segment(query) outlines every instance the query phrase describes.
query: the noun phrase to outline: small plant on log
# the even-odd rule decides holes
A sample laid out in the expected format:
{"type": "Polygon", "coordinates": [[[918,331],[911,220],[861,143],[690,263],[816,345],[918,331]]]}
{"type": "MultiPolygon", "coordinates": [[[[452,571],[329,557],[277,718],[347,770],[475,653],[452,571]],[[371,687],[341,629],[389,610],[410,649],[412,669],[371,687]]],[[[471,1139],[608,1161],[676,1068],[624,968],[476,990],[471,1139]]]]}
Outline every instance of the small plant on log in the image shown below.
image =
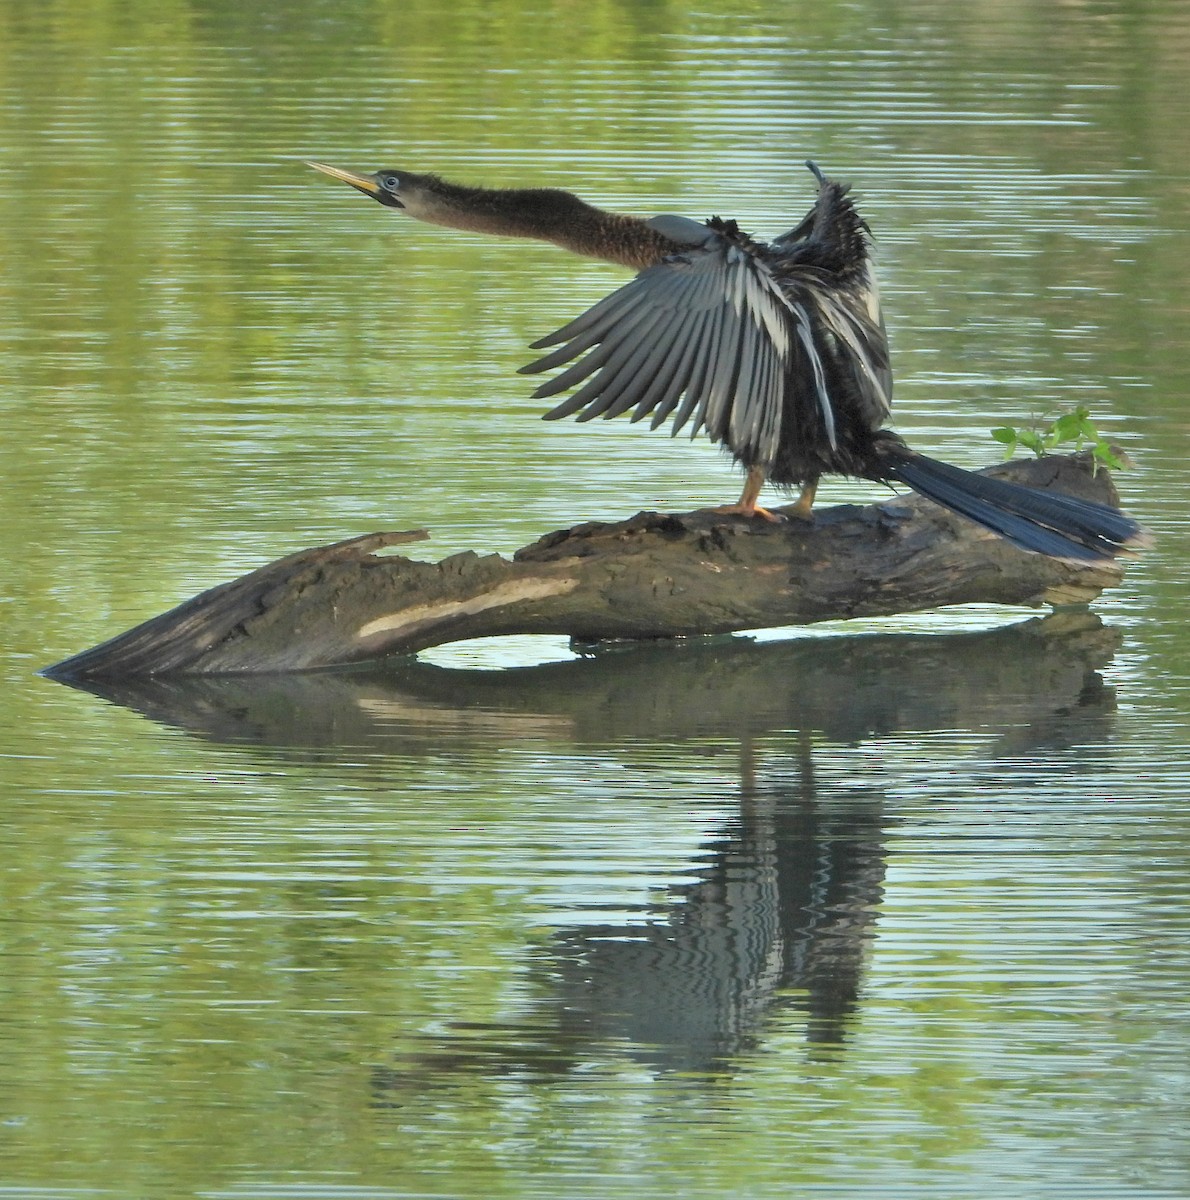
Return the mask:
{"type": "Polygon", "coordinates": [[[1112,469],[1125,469],[1130,465],[1126,458],[1115,451],[1107,441],[1103,439],[1090,419],[1089,409],[1081,405],[1072,410],[1061,414],[1044,429],[1036,429],[1001,426],[990,431],[993,438],[1005,446],[1005,459],[1011,458],[1020,447],[1030,450],[1039,458],[1061,446],[1071,444],[1076,452],[1087,446],[1091,454],[1093,469],[1102,465],[1112,469]]]}

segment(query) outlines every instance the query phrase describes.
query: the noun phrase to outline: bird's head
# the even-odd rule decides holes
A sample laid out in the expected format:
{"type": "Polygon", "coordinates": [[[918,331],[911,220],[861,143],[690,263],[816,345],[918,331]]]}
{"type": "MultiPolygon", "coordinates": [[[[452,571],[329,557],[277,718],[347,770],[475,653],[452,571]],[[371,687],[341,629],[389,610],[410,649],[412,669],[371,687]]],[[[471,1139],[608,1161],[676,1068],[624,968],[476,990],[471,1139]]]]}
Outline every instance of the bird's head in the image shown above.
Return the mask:
{"type": "Polygon", "coordinates": [[[312,168],[342,181],[384,205],[408,211],[409,215],[426,219],[433,192],[434,177],[414,174],[396,169],[384,169],[372,174],[362,174],[315,162],[307,162],[312,168]]]}

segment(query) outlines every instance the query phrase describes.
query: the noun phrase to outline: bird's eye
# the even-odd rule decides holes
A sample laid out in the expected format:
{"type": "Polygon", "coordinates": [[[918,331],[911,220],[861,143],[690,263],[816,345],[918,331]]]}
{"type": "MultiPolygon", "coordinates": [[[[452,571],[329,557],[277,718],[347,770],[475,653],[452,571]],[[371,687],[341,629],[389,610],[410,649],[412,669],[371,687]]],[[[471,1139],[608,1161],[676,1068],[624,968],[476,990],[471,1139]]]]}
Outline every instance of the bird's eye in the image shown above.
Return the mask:
{"type": "Polygon", "coordinates": [[[381,181],[384,188],[391,192],[397,192],[400,188],[400,180],[398,176],[389,174],[384,176],[381,181]]]}

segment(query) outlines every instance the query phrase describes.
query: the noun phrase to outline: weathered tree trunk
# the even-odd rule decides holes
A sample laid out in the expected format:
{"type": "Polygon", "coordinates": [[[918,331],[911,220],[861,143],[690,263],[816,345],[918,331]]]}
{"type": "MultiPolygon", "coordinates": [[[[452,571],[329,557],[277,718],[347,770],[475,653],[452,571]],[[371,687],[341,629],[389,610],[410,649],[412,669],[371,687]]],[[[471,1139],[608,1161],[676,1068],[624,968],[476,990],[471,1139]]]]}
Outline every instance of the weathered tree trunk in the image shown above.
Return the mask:
{"type": "MultiPolygon", "coordinates": [[[[505,634],[560,633],[581,641],[698,635],[901,612],[972,602],[1024,605],[1087,603],[1123,577],[1119,562],[1083,564],[1028,553],[921,498],[899,496],[885,503],[817,510],[813,521],[762,522],[700,511],[683,514],[643,513],[617,524],[587,524],[548,535],[510,558],[466,552],[435,563],[374,554],[377,549],[426,537],[423,531],[375,534],[287,556],[46,670],[59,678],[295,671],[373,660],[458,640],[505,634]]],[[[990,472],[1015,480],[1115,504],[1118,497],[1105,471],[1093,475],[1086,455],[1007,464],[990,472]]]]}

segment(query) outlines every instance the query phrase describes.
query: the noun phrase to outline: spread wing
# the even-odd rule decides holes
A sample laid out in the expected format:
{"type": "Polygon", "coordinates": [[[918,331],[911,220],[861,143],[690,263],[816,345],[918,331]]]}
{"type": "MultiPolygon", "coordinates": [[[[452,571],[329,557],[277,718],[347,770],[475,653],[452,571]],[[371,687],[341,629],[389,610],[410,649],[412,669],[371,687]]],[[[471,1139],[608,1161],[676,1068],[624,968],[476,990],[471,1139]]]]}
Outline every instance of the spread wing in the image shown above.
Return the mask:
{"type": "MultiPolygon", "coordinates": [[[[817,343],[824,317],[833,325],[833,314],[812,315],[810,308],[819,302],[818,289],[778,283],[764,261],[728,239],[710,232],[701,244],[650,267],[563,328],[533,344],[535,349],[564,344],[521,370],[530,374],[573,363],[533,393],[540,399],[582,384],[575,393],[545,415],[548,420],[577,414],[580,421],[618,416],[631,410],[633,422],[650,415],[653,429],[672,416],[672,434],[690,423],[692,434],[702,429],[749,465],[770,465],[776,456],[787,402],[814,416],[824,442],[836,446],[836,415],[828,389],[828,371],[817,343]]],[[[849,347],[856,339],[850,318],[829,336],[849,347]]]]}

